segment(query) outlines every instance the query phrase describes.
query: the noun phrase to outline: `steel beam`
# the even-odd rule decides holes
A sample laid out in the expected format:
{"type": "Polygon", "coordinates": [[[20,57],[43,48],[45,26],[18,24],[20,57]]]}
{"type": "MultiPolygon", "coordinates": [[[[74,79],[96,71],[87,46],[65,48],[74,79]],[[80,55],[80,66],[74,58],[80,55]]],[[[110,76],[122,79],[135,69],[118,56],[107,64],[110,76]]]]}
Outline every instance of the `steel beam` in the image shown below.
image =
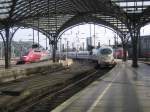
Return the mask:
{"type": "Polygon", "coordinates": [[[92,15],[84,14],[79,14],[75,16],[68,21],[62,25],[62,27],[58,30],[57,35],[58,35],[64,30],[72,26],[74,26],[81,23],[86,22],[87,23],[92,22],[97,24],[101,24],[105,26],[109,27],[115,30],[116,32],[117,30],[120,36],[124,33],[121,31],[120,30],[117,26],[115,26],[112,24],[99,18],[91,16],[92,15]]]}

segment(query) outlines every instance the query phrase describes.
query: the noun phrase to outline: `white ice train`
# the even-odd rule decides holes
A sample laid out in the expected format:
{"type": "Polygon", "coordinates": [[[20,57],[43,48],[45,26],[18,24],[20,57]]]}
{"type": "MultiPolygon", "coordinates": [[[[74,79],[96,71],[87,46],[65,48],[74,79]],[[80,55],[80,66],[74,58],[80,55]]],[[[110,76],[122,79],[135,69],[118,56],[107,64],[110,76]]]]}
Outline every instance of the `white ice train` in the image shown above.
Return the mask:
{"type": "Polygon", "coordinates": [[[103,46],[97,49],[93,49],[92,52],[88,51],[83,51],[73,52],[63,53],[62,56],[65,57],[66,57],[66,53],[68,58],[81,59],[88,59],[93,60],[97,62],[98,66],[111,66],[115,65],[115,63],[113,55],[113,49],[111,47],[107,46],[103,46]]]}
{"type": "Polygon", "coordinates": [[[99,48],[97,52],[97,62],[99,66],[112,66],[116,64],[114,60],[113,51],[114,50],[110,47],[108,46],[104,46],[100,48],[99,48]]]}

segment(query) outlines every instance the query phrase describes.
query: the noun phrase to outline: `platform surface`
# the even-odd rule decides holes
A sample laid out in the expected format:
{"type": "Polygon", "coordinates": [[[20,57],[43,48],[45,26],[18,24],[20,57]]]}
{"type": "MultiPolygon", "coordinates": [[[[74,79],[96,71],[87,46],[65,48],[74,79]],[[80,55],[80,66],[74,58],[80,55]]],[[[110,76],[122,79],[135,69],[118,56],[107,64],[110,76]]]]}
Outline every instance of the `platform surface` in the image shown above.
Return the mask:
{"type": "Polygon", "coordinates": [[[121,62],[111,71],[106,75],[105,76],[98,79],[83,90],[73,96],[65,102],[50,112],[150,112],[150,66],[140,63],[138,68],[133,68],[131,67],[131,63],[127,62],[125,63],[121,62]]]}

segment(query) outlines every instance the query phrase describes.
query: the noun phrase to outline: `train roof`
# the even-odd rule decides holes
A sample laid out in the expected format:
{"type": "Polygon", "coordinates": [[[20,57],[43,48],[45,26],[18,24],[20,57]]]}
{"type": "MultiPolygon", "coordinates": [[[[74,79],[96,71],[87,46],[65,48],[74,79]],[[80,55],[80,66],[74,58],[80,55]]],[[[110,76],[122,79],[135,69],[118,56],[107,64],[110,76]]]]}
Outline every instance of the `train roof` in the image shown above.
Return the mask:
{"type": "Polygon", "coordinates": [[[107,48],[114,49],[110,46],[101,46],[100,49],[107,48]]]}

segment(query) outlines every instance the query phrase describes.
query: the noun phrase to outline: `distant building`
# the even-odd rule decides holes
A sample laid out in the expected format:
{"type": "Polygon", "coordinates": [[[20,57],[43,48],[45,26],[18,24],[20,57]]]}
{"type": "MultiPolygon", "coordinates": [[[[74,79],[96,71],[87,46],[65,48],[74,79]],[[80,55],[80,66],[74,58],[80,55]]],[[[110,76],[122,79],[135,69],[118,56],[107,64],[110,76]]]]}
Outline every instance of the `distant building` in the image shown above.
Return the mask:
{"type": "Polygon", "coordinates": [[[89,48],[90,46],[91,48],[92,44],[92,37],[87,37],[86,40],[86,45],[87,51],[89,48]]]}
{"type": "Polygon", "coordinates": [[[92,37],[87,37],[86,39],[87,45],[92,45],[92,37]]]}

